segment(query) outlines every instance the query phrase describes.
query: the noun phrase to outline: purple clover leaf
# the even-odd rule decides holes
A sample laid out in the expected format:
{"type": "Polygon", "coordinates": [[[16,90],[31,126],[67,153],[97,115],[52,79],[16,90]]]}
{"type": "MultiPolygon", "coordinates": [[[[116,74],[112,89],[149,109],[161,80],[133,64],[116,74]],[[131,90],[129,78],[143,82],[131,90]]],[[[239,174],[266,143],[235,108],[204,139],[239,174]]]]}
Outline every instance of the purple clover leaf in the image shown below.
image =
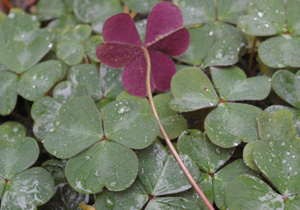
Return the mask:
{"type": "Polygon", "coordinates": [[[104,43],[100,44],[97,50],[97,56],[101,62],[113,68],[125,67],[122,76],[122,81],[125,88],[132,95],[143,97],[147,95],[146,80],[147,65],[144,51],[148,50],[151,62],[151,89],[152,93],[156,89],[161,92],[169,90],[172,77],[176,71],[174,62],[167,56],[180,56],[186,51],[189,45],[190,39],[188,30],[183,27],[183,18],[180,9],[172,3],[163,2],[156,5],[151,11],[148,17],[145,39],[145,44],[142,43],[137,30],[133,21],[128,14],[122,13],[113,16],[106,21],[103,27],[103,35],[104,43]]]}

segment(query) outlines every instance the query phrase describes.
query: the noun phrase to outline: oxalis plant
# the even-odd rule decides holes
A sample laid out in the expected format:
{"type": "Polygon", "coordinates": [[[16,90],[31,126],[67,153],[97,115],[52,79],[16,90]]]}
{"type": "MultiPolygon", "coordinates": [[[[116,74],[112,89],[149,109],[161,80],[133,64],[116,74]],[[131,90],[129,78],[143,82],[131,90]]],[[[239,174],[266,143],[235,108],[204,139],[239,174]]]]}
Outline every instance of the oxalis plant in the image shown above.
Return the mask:
{"type": "Polygon", "coordinates": [[[184,210],[216,209],[243,210],[263,209],[268,210],[300,210],[300,72],[298,38],[300,21],[299,16],[300,0],[175,0],[167,2],[148,0],[50,0],[40,0],[32,9],[34,15],[13,7],[7,15],[0,13],[0,209],[23,210],[39,209],[44,210],[80,209],[91,210],[184,210]]]}

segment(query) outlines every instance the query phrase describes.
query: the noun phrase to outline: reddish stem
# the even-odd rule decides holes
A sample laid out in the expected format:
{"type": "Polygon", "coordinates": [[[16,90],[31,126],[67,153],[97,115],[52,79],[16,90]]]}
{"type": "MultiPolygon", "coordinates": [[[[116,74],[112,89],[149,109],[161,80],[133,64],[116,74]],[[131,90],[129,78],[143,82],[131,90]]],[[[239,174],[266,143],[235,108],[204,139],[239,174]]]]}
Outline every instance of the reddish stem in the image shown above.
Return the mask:
{"type": "Polygon", "coordinates": [[[214,210],[213,206],[212,205],[209,201],[196,182],[183,162],[180,157],[170,140],[162,125],[162,124],[156,110],[153,99],[152,94],[150,82],[151,70],[151,63],[149,54],[147,48],[143,48],[143,51],[146,58],[147,66],[147,76],[146,81],[147,93],[150,105],[153,113],[158,122],[161,131],[164,137],[166,142],[169,147],[175,158],[187,177],[193,187],[197,192],[202,199],[204,203],[205,203],[209,210],[214,210]]]}

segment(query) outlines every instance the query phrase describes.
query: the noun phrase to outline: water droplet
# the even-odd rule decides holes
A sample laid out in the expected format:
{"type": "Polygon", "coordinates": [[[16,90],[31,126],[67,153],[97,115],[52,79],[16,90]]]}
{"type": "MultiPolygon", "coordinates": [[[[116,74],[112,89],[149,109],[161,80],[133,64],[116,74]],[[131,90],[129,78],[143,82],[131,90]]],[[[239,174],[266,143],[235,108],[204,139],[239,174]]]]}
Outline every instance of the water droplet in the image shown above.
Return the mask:
{"type": "Polygon", "coordinates": [[[264,15],[264,13],[263,12],[259,12],[257,13],[259,17],[263,17],[264,15]]]}
{"type": "Polygon", "coordinates": [[[58,122],[55,122],[55,126],[59,126],[60,125],[60,121],[56,121],[58,122]]]}
{"type": "Polygon", "coordinates": [[[56,150],[54,150],[53,153],[53,155],[56,155],[58,151],[56,150]]]}
{"type": "Polygon", "coordinates": [[[291,154],[288,150],[286,153],[287,157],[288,156],[291,154]]]}
{"type": "Polygon", "coordinates": [[[127,112],[131,111],[130,107],[124,106],[121,107],[117,110],[118,114],[122,115],[123,114],[127,113],[127,112]]]}
{"type": "Polygon", "coordinates": [[[209,32],[209,36],[212,36],[214,33],[215,32],[211,31],[209,32]]]}
{"type": "Polygon", "coordinates": [[[51,48],[53,45],[53,43],[50,43],[48,46],[48,48],[51,48]]]}
{"type": "Polygon", "coordinates": [[[113,209],[114,208],[114,204],[113,201],[108,198],[106,200],[105,206],[109,209],[113,209]]]}

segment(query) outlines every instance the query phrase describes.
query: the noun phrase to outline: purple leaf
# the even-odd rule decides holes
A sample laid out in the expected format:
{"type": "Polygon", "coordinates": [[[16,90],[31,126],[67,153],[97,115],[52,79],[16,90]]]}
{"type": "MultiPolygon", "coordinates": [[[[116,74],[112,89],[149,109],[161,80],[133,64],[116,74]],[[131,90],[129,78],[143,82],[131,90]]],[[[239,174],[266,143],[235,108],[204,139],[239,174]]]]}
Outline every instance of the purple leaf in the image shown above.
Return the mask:
{"type": "Polygon", "coordinates": [[[115,43],[101,43],[97,49],[96,54],[100,61],[109,66],[113,68],[119,68],[127,65],[137,56],[142,53],[142,49],[139,47],[132,45],[123,44],[115,43]]]}
{"type": "Polygon", "coordinates": [[[171,3],[164,2],[156,5],[151,11],[148,17],[146,32],[145,43],[146,46],[149,46],[180,29],[183,28],[183,18],[179,8],[173,4],[171,3]]]}
{"type": "Polygon", "coordinates": [[[113,16],[106,21],[103,28],[103,38],[105,43],[100,45],[97,49],[97,57],[104,63],[113,68],[118,68],[125,66],[122,76],[123,85],[128,92],[133,95],[143,97],[147,95],[146,82],[147,67],[146,60],[143,51],[146,47],[150,55],[151,65],[151,89],[152,93],[156,89],[160,91],[164,91],[169,90],[172,77],[176,72],[174,62],[165,55],[175,56],[179,56],[187,50],[190,40],[188,29],[183,28],[183,17],[178,7],[170,3],[163,2],[156,5],[149,14],[146,32],[146,40],[143,47],[134,23],[128,14],[118,14],[113,16]]]}
{"type": "MultiPolygon", "coordinates": [[[[147,68],[146,59],[144,55],[145,54],[141,54],[133,60],[129,65],[124,68],[122,75],[122,80],[124,88],[131,94],[137,96],[143,97],[147,95],[146,82],[146,74],[147,68]]],[[[151,76],[151,91],[153,92],[155,89],[153,81],[153,79],[151,76]]]]}
{"type": "Polygon", "coordinates": [[[189,31],[185,28],[182,28],[177,31],[154,43],[147,48],[150,50],[152,50],[159,51],[167,55],[172,56],[179,56],[183,54],[187,49],[189,45],[190,41],[189,31]]]}
{"type": "Polygon", "coordinates": [[[103,27],[103,38],[105,42],[112,42],[121,43],[139,46],[141,47],[142,45],[138,32],[135,25],[133,21],[129,15],[124,13],[120,13],[120,14],[115,15],[108,19],[105,23],[103,27]]]}
{"type": "Polygon", "coordinates": [[[160,91],[166,91],[170,89],[171,80],[173,76],[176,72],[176,68],[174,62],[170,58],[163,54],[159,52],[151,51],[149,51],[151,62],[151,76],[152,76],[154,80],[155,88],[160,91]]]}
{"type": "MultiPolygon", "coordinates": [[[[170,58],[159,52],[149,51],[150,58],[151,62],[151,90],[152,92],[156,89],[160,91],[165,91],[170,89],[170,85],[172,77],[176,72],[175,64],[170,58]]],[[[146,83],[146,79],[147,67],[145,56],[141,54],[132,62],[126,67],[125,67],[122,75],[122,79],[124,87],[130,94],[137,96],[143,97],[147,95],[146,83]]]]}

